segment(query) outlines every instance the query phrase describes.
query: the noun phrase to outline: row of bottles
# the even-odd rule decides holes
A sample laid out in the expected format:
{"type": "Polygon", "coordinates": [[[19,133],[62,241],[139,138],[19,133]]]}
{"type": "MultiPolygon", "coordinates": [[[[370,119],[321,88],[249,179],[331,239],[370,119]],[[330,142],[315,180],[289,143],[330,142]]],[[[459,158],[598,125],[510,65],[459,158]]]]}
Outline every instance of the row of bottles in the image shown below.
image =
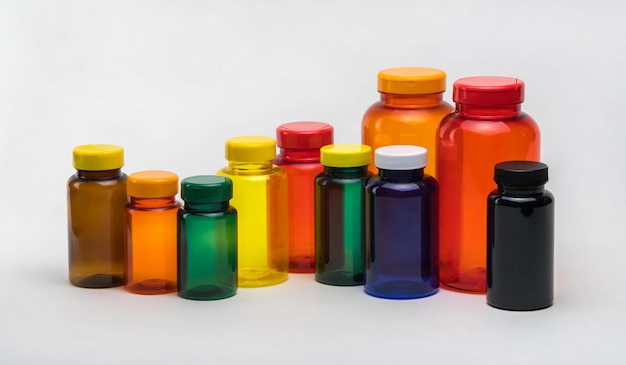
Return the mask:
{"type": "MultiPolygon", "coordinates": [[[[368,294],[388,298],[413,298],[435,294],[440,283],[450,289],[483,294],[494,280],[487,278],[487,196],[497,187],[493,180],[494,166],[500,162],[514,160],[538,161],[539,157],[539,131],[534,120],[520,110],[524,95],[524,83],[519,79],[500,77],[476,77],[457,80],[454,85],[455,110],[442,100],[446,84],[444,71],[427,68],[401,68],[381,71],[378,78],[381,100],[370,107],[364,116],[362,126],[363,145],[333,144],[333,129],[329,124],[313,122],[288,123],[278,127],[276,138],[250,136],[231,138],[225,143],[228,166],[218,171],[216,176],[194,177],[198,179],[221,179],[232,182],[232,204],[237,210],[229,208],[228,200],[194,203],[188,196],[204,199],[195,193],[185,193],[185,179],[181,194],[186,206],[181,208],[174,198],[177,193],[177,176],[163,172],[144,172],[131,175],[128,180],[121,170],[123,155],[113,147],[102,153],[94,145],[77,147],[74,154],[75,176],[70,179],[69,194],[70,244],[70,281],[77,286],[94,287],[118,285],[125,281],[129,291],[156,290],[175,291],[176,281],[133,274],[153,266],[149,259],[133,260],[134,250],[141,251],[143,237],[149,242],[155,242],[149,235],[176,237],[176,228],[149,229],[141,220],[148,203],[160,204],[159,215],[178,215],[178,240],[190,233],[179,227],[191,224],[194,209],[210,206],[223,214],[229,209],[237,227],[235,277],[239,287],[254,287],[277,284],[286,280],[288,272],[315,272],[316,281],[334,285],[364,285],[368,294]],[[134,228],[127,234],[126,277],[122,266],[106,268],[106,262],[123,256],[123,249],[101,249],[102,267],[95,275],[81,275],[81,256],[90,250],[81,241],[103,248],[103,235],[98,244],[86,231],[110,228],[110,235],[123,235],[123,227],[111,227],[119,208],[107,208],[77,192],[88,190],[86,180],[99,182],[99,187],[109,195],[98,194],[104,202],[125,206],[128,189],[127,225],[134,228]],[[100,227],[90,227],[93,216],[100,214],[100,227]],[[89,215],[79,210],[87,202],[80,199],[89,199],[89,215]],[[160,180],[159,189],[147,181],[160,180]],[[276,141],[281,152],[276,157],[276,141]],[[109,278],[101,272],[112,272],[109,278]]],[[[186,265],[194,255],[179,249],[178,279],[193,274],[181,273],[180,259],[186,265]]],[[[187,288],[193,293],[196,287],[205,287],[205,292],[220,291],[222,298],[233,294],[206,283],[187,288]]],[[[223,261],[223,267],[233,267],[232,252],[223,261]]],[[[177,272],[174,264],[169,272],[177,272]]]]}

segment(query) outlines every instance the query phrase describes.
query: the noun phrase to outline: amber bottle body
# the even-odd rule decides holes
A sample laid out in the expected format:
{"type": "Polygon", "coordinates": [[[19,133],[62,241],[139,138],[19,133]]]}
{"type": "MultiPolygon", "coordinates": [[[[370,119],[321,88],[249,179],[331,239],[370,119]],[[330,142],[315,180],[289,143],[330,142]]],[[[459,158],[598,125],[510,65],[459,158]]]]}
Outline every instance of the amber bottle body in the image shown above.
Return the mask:
{"type": "Polygon", "coordinates": [[[68,180],[68,238],[69,260],[69,281],[74,285],[87,288],[104,288],[122,285],[124,273],[124,209],[126,202],[126,186],[127,176],[119,169],[103,171],[84,171],[80,170],[68,180]]]}

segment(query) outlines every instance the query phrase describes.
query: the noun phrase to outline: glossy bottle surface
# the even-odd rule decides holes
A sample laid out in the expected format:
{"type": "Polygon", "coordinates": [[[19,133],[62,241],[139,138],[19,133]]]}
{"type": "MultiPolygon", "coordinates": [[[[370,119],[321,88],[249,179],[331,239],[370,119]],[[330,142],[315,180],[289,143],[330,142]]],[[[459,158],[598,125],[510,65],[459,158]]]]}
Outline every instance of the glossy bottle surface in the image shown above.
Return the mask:
{"type": "Polygon", "coordinates": [[[237,217],[236,210],[230,206],[214,213],[193,213],[193,208],[181,210],[179,212],[179,273],[178,277],[179,289],[179,296],[189,299],[202,300],[221,299],[235,295],[237,288],[237,217]]]}
{"type": "Polygon", "coordinates": [[[508,310],[531,310],[542,309],[553,304],[554,259],[554,196],[543,187],[547,179],[547,165],[522,161],[511,161],[497,166],[514,166],[518,167],[531,166],[533,173],[542,173],[545,168],[545,176],[539,184],[523,188],[499,185],[488,197],[487,254],[487,301],[490,306],[508,310]]]}
{"type": "MultiPolygon", "coordinates": [[[[521,111],[521,103],[523,96],[523,87],[520,92],[517,88],[517,99],[512,103],[504,103],[488,106],[462,103],[457,101],[457,110],[442,121],[439,131],[438,148],[438,179],[440,190],[440,283],[453,290],[476,293],[486,293],[486,233],[487,215],[485,199],[496,186],[493,180],[493,166],[497,163],[508,160],[538,160],[540,156],[540,134],[536,123],[531,117],[521,111]]],[[[455,94],[455,101],[461,97],[455,94]]],[[[510,96],[504,100],[511,100],[510,96]]]]}
{"type": "Polygon", "coordinates": [[[230,202],[238,211],[238,287],[259,287],[278,284],[288,280],[288,231],[286,223],[287,219],[287,177],[282,169],[273,165],[272,161],[275,156],[275,143],[273,138],[250,136],[231,138],[227,143],[227,151],[228,167],[218,171],[218,175],[229,177],[233,183],[233,198],[230,202]],[[255,157],[257,161],[237,162],[255,157]]]}
{"type": "Polygon", "coordinates": [[[281,151],[273,162],[287,173],[288,195],[289,259],[289,271],[297,273],[313,273],[315,269],[315,210],[314,187],[315,178],[323,171],[323,167],[319,162],[320,154],[318,149],[333,142],[333,128],[329,124],[318,122],[294,122],[283,124],[277,128],[277,144],[281,151]]]}
{"type": "Polygon", "coordinates": [[[315,226],[316,230],[315,241],[316,268],[315,277],[316,281],[326,284],[342,286],[359,285],[364,283],[365,218],[364,211],[364,187],[370,176],[366,170],[371,158],[371,151],[368,146],[356,144],[338,144],[323,147],[320,151],[321,155],[321,162],[325,170],[315,179],[315,226]]]}
{"type": "Polygon", "coordinates": [[[178,211],[178,295],[183,298],[197,300],[212,300],[226,298],[237,294],[237,211],[228,203],[232,196],[232,181],[223,176],[190,176],[181,182],[181,196],[185,202],[185,206],[178,211]]]}
{"type": "Polygon", "coordinates": [[[105,288],[123,285],[124,267],[124,211],[126,203],[126,183],[127,177],[118,169],[106,171],[79,171],[68,180],[68,238],[69,260],[69,280],[73,285],[88,288],[105,288]]]}
{"type": "MultiPolygon", "coordinates": [[[[437,130],[440,122],[448,114],[453,111],[453,107],[442,99],[446,81],[444,71],[428,68],[399,68],[381,71],[379,75],[379,84],[380,100],[372,105],[365,113],[362,120],[362,142],[372,148],[372,152],[379,147],[391,145],[417,145],[425,147],[429,152],[429,161],[424,173],[437,178],[436,163],[436,146],[437,130]]],[[[372,160],[368,169],[373,174],[379,172],[372,160]]]]}
{"type": "Polygon", "coordinates": [[[435,179],[423,173],[423,169],[402,171],[380,170],[379,176],[371,179],[366,188],[366,214],[367,218],[366,241],[366,275],[365,292],[374,296],[391,299],[410,299],[428,296],[437,293],[439,286],[438,259],[438,187],[435,179]]]}
{"type": "Polygon", "coordinates": [[[73,151],[73,165],[77,173],[69,178],[67,185],[68,212],[68,245],[69,281],[76,286],[88,288],[104,288],[122,285],[124,273],[124,209],[126,202],[126,190],[127,176],[121,172],[124,162],[124,152],[121,146],[109,144],[88,144],[75,147],[73,151]]]}
{"type": "Polygon", "coordinates": [[[124,289],[129,292],[137,294],[162,294],[176,291],[177,273],[176,262],[177,248],[177,211],[181,205],[175,198],[178,181],[176,174],[158,171],[144,171],[129,175],[128,193],[129,197],[129,203],[126,210],[126,242],[125,275],[124,289]],[[144,185],[140,188],[135,184],[143,184],[155,179],[167,179],[168,191],[166,192],[169,196],[159,196],[166,189],[161,186],[156,186],[160,181],[147,189],[144,185]]]}

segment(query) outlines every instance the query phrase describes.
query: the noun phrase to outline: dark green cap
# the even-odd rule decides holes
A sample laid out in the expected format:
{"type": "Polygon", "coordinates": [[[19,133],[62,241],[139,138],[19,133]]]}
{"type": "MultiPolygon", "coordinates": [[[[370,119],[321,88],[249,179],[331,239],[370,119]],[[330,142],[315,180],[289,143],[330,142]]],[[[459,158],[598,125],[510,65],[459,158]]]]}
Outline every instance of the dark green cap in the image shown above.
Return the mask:
{"type": "Polygon", "coordinates": [[[232,180],[227,177],[210,175],[200,175],[186,178],[181,181],[181,196],[184,201],[195,203],[214,203],[227,201],[232,198],[232,180]]]}

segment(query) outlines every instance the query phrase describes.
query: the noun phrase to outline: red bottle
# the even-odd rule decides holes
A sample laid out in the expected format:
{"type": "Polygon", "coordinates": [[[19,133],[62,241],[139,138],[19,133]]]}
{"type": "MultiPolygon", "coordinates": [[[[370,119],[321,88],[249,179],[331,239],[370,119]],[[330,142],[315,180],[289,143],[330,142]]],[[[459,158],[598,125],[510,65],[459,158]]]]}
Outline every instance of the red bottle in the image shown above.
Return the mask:
{"type": "Polygon", "coordinates": [[[440,187],[440,275],[441,285],[454,290],[477,293],[486,293],[486,231],[487,223],[486,200],[490,192],[496,188],[493,178],[494,165],[502,161],[515,160],[525,160],[538,161],[540,157],[540,133],[535,121],[520,109],[524,98],[524,82],[518,79],[505,77],[471,77],[457,80],[454,84],[453,99],[456,104],[456,110],[441,121],[438,133],[437,149],[438,179],[440,187]]]}
{"type": "Polygon", "coordinates": [[[297,273],[315,273],[315,224],[314,185],[315,177],[324,170],[320,162],[320,148],[333,143],[333,127],[329,124],[318,122],[293,122],[280,125],[276,131],[277,145],[280,151],[274,163],[282,168],[287,174],[288,190],[289,262],[289,271],[297,273]]]}

